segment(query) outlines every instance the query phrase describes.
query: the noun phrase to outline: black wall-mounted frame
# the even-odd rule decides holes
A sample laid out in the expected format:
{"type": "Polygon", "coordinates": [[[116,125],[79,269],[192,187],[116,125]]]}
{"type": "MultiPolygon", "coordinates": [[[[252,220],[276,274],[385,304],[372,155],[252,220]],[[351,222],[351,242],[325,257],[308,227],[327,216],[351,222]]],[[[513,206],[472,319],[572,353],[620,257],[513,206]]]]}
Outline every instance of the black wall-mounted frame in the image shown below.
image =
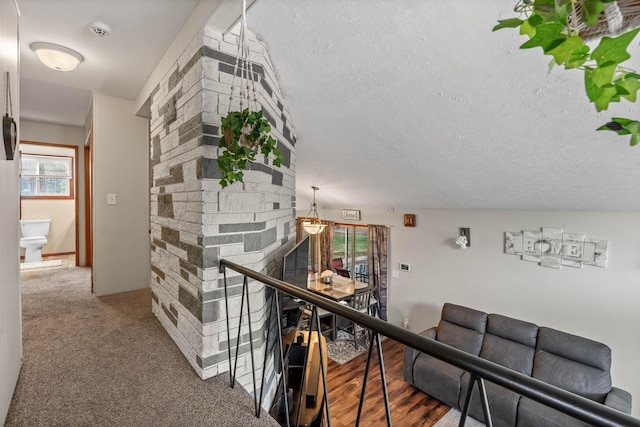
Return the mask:
{"type": "Polygon", "coordinates": [[[463,227],[459,228],[459,236],[463,236],[466,237],[467,241],[466,247],[470,247],[470,228],[466,227],[463,227]]]}
{"type": "Polygon", "coordinates": [[[2,118],[3,126],[3,136],[6,158],[6,160],[13,160],[15,155],[16,147],[16,133],[17,135],[16,123],[10,115],[6,115],[2,118]]]}
{"type": "Polygon", "coordinates": [[[5,105],[5,114],[2,118],[2,129],[6,158],[6,160],[13,160],[16,151],[17,129],[16,123],[12,116],[12,107],[10,85],[10,76],[9,71],[5,72],[6,84],[6,92],[5,96],[6,100],[5,105]]]}

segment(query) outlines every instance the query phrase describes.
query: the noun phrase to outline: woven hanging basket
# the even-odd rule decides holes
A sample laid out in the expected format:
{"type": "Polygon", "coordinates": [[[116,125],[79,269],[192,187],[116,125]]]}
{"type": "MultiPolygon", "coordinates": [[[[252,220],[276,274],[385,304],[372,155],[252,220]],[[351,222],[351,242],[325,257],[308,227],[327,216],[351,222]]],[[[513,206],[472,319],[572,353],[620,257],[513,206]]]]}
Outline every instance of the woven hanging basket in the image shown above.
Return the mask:
{"type": "MultiPolygon", "coordinates": [[[[238,140],[238,145],[245,147],[251,147],[253,151],[257,151],[259,147],[256,144],[255,139],[250,138],[249,134],[251,131],[251,125],[245,124],[242,129],[241,133],[238,140]]],[[[227,150],[233,150],[234,137],[232,132],[227,129],[223,129],[223,135],[225,142],[227,150]]]]}
{"type": "MultiPolygon", "coordinates": [[[[615,2],[606,3],[604,13],[600,15],[597,23],[592,26],[587,26],[578,18],[578,24],[572,23],[578,28],[580,36],[585,40],[600,38],[604,36],[612,37],[640,26],[640,0],[619,0],[615,2]]],[[[581,6],[582,2],[578,2],[576,8],[576,16],[581,17],[581,6]]],[[[570,21],[574,21],[574,17],[570,17],[570,21]]]]}

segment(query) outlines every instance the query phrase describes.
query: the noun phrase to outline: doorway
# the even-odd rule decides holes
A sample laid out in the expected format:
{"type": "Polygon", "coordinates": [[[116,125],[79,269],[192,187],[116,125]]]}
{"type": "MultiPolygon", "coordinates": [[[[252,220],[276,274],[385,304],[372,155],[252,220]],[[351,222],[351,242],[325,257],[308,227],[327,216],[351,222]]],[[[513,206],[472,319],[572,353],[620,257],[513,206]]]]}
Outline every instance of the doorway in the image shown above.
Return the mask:
{"type": "MultiPolygon", "coordinates": [[[[28,141],[20,141],[20,162],[21,166],[20,181],[21,185],[20,200],[20,220],[43,221],[49,225],[42,230],[47,243],[39,249],[35,258],[38,262],[21,263],[21,269],[25,269],[61,265],[62,261],[67,265],[79,265],[78,236],[78,184],[77,180],[78,146],[28,141]]],[[[21,257],[23,260],[27,249],[21,248],[21,257]]]]}

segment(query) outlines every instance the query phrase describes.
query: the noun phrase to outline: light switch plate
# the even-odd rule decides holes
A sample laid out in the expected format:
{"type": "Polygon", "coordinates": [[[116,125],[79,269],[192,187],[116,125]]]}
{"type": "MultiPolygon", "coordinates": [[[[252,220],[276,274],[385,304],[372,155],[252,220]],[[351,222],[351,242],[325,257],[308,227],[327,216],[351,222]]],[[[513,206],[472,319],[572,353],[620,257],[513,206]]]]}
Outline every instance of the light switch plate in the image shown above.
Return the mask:
{"type": "Polygon", "coordinates": [[[116,203],[116,194],[111,193],[107,195],[107,204],[110,205],[115,205],[116,203]]]}

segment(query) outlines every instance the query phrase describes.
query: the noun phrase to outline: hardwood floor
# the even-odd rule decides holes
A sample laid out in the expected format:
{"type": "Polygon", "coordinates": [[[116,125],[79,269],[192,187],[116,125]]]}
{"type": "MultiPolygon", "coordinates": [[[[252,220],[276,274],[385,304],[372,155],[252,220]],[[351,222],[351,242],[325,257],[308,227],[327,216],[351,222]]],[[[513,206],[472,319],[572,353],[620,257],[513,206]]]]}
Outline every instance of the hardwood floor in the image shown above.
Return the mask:
{"type": "MultiPolygon", "coordinates": [[[[394,426],[431,426],[449,411],[449,407],[415,388],[403,379],[402,370],[403,345],[387,338],[383,343],[383,352],[392,421],[394,426]]],[[[351,361],[341,365],[329,359],[327,383],[328,381],[331,422],[333,427],[353,427],[355,423],[366,365],[367,351],[351,361]]],[[[386,415],[377,356],[373,354],[361,422],[361,426],[386,426],[386,415]]]]}

